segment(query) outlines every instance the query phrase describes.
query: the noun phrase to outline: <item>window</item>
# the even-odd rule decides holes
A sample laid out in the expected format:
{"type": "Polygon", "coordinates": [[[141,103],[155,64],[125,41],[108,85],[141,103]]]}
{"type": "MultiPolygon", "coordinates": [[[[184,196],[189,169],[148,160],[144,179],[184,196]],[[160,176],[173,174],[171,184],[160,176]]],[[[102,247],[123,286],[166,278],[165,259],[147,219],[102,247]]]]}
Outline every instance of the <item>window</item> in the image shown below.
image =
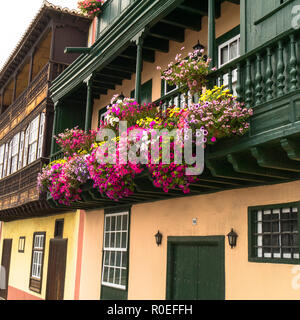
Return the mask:
{"type": "Polygon", "coordinates": [[[37,159],[39,159],[42,155],[43,142],[44,138],[45,120],[45,112],[41,113],[40,118],[39,130],[38,145],[37,159]]]}
{"type": "Polygon", "coordinates": [[[129,219],[129,214],[127,211],[126,213],[114,214],[108,214],[105,216],[104,237],[104,251],[103,264],[102,281],[102,285],[119,289],[123,290],[127,290],[128,264],[128,241],[129,219]]]}
{"type": "Polygon", "coordinates": [[[3,171],[3,177],[6,177],[7,173],[7,169],[8,155],[9,151],[8,153],[9,146],[7,143],[5,146],[4,160],[3,171]]]}
{"type": "Polygon", "coordinates": [[[300,203],[275,206],[270,206],[258,208],[249,208],[249,235],[251,240],[249,245],[250,253],[249,258],[255,261],[283,262],[290,263],[300,263],[299,238],[299,218],[300,203]]]}
{"type": "Polygon", "coordinates": [[[20,150],[19,154],[18,169],[19,171],[22,167],[23,169],[23,159],[25,138],[25,133],[23,130],[20,134],[20,150]]]}
{"type": "Polygon", "coordinates": [[[42,278],[43,270],[43,263],[44,257],[45,243],[46,233],[42,232],[40,233],[35,233],[33,239],[33,243],[32,262],[30,280],[30,290],[40,293],[41,291],[42,278]]]}
{"type": "Polygon", "coordinates": [[[38,116],[31,122],[29,132],[28,152],[28,164],[30,164],[36,160],[37,158],[37,149],[39,130],[39,116],[38,116]]]}
{"type": "Polygon", "coordinates": [[[25,166],[33,162],[42,156],[44,138],[45,124],[45,113],[43,112],[34,119],[28,126],[25,131],[22,131],[15,135],[11,141],[4,145],[0,146],[0,179],[5,177],[16,172],[21,169],[25,166]]]}
{"type": "Polygon", "coordinates": [[[63,237],[64,221],[64,219],[60,219],[62,220],[56,220],[55,225],[55,227],[54,238],[58,238],[62,239],[63,237]]]}
{"type": "Polygon", "coordinates": [[[99,110],[98,123],[98,129],[100,126],[101,121],[105,122],[104,121],[105,119],[105,115],[107,112],[107,107],[103,108],[99,110]]]}
{"type": "Polygon", "coordinates": [[[19,238],[18,251],[20,253],[24,253],[25,251],[25,242],[26,238],[25,237],[21,237],[19,238]]]}
{"type": "Polygon", "coordinates": [[[20,137],[20,133],[16,134],[12,140],[11,158],[11,168],[10,173],[12,174],[16,172],[18,168],[18,163],[19,149],[20,137]]]}
{"type": "Polygon", "coordinates": [[[5,145],[2,145],[0,148],[0,180],[3,176],[3,172],[4,162],[5,149],[5,145]]]}
{"type": "MultiPolygon", "coordinates": [[[[219,42],[218,49],[218,62],[219,68],[220,68],[229,63],[240,56],[240,34],[238,34],[228,39],[228,37],[237,32],[239,32],[239,27],[234,29],[227,34],[226,34],[222,37],[216,42],[219,42]]],[[[236,94],[237,72],[236,68],[232,73],[232,78],[233,90],[234,94],[236,94]]],[[[223,85],[228,88],[229,84],[229,81],[228,74],[225,74],[223,78],[223,85]]]]}

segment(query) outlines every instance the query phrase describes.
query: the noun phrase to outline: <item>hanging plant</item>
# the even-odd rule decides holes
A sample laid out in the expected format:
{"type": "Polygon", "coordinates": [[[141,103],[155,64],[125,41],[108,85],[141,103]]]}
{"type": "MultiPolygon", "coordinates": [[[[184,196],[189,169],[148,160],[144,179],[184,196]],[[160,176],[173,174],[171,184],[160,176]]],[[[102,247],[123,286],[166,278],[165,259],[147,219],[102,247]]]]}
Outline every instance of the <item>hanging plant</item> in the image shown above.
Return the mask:
{"type": "MultiPolygon", "coordinates": [[[[183,59],[181,54],[177,54],[175,58],[175,62],[171,62],[166,70],[162,71],[162,69],[159,65],[156,69],[161,70],[161,78],[167,82],[171,86],[175,85],[179,87],[183,93],[187,93],[189,90],[191,94],[201,93],[202,89],[206,83],[206,78],[210,70],[209,65],[211,60],[203,56],[204,50],[196,50],[193,52],[189,53],[187,58],[183,59]]],[[[184,50],[185,48],[180,49],[184,50]]]]}
{"type": "Polygon", "coordinates": [[[184,110],[172,105],[164,111],[152,104],[140,106],[134,100],[128,99],[117,101],[109,108],[104,122],[100,124],[100,129],[112,129],[115,134],[113,152],[105,145],[105,141],[96,141],[96,132],[92,131],[88,134],[78,128],[67,130],[56,138],[58,143],[65,153],[65,159],[54,162],[44,168],[38,179],[38,188],[40,192],[50,192],[54,200],[66,205],[81,200],[82,185],[91,180],[95,189],[103,195],[114,201],[129,197],[135,193],[135,177],[147,170],[154,186],[161,189],[166,193],[172,190],[180,190],[184,193],[189,193],[191,184],[197,182],[197,176],[189,176],[185,174],[189,166],[184,159],[180,165],[175,160],[176,152],[174,136],[170,141],[170,164],[164,164],[162,160],[163,140],[160,134],[151,141],[151,137],[155,131],[161,132],[165,129],[170,131],[177,130],[184,134],[180,141],[182,149],[189,138],[185,130],[192,130],[192,139],[196,144],[198,138],[203,138],[200,142],[203,146],[216,143],[219,139],[245,134],[249,128],[249,118],[253,115],[253,110],[247,108],[222,87],[215,87],[213,90],[208,90],[201,95],[199,103],[187,105],[184,110]],[[146,161],[143,165],[138,161],[129,160],[124,163],[120,162],[121,153],[126,147],[129,152],[135,143],[141,143],[136,156],[143,156],[146,161]],[[127,121],[129,128],[123,134],[128,138],[133,130],[140,129],[135,135],[136,141],[129,139],[122,140],[118,129],[120,121],[127,121]],[[99,161],[99,153],[107,157],[113,157],[112,164],[99,161]],[[149,147],[152,142],[158,142],[158,148],[155,149],[155,153],[149,152],[149,147]],[[155,157],[159,161],[152,161],[155,157]]]}
{"type": "Polygon", "coordinates": [[[106,1],[107,0],[84,0],[78,2],[78,7],[80,11],[84,14],[86,14],[89,16],[94,17],[98,15],[101,11],[101,8],[106,1]]]}

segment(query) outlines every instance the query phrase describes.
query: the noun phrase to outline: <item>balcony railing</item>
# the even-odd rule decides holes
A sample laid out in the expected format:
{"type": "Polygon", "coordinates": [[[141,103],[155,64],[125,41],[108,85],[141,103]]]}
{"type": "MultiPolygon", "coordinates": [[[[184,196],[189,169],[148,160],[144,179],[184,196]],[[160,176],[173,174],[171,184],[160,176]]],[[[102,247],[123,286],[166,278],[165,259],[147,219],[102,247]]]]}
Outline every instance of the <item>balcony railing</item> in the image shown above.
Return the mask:
{"type": "Polygon", "coordinates": [[[37,177],[43,166],[50,160],[41,158],[22,170],[10,176],[5,178],[0,181],[0,210],[2,210],[21,205],[27,202],[38,200],[39,196],[37,190],[37,177]]]}
{"type": "Polygon", "coordinates": [[[107,0],[107,2],[103,5],[102,12],[99,17],[98,24],[98,37],[102,36],[112,25],[124,15],[125,11],[130,8],[133,3],[138,1],[140,0],[107,0]]]}
{"type": "Polygon", "coordinates": [[[224,84],[225,76],[227,79],[226,84],[231,91],[233,90],[233,73],[236,72],[237,78],[236,86],[235,90],[239,101],[243,101],[249,107],[255,107],[262,104],[267,103],[277,98],[281,98],[288,94],[293,92],[300,88],[299,67],[300,56],[298,48],[299,46],[299,36],[294,29],[266,43],[262,46],[240,57],[216,71],[211,73],[209,77],[211,86],[224,84]]]}
{"type": "Polygon", "coordinates": [[[2,135],[0,135],[0,140],[6,135],[15,123],[16,120],[18,123],[24,119],[32,110],[32,108],[27,109],[42,92],[45,92],[45,98],[48,94],[48,88],[51,80],[52,80],[62,72],[68,66],[60,63],[48,62],[43,68],[34,79],[29,86],[8,108],[1,116],[0,123],[0,133],[2,130],[2,135]]]}

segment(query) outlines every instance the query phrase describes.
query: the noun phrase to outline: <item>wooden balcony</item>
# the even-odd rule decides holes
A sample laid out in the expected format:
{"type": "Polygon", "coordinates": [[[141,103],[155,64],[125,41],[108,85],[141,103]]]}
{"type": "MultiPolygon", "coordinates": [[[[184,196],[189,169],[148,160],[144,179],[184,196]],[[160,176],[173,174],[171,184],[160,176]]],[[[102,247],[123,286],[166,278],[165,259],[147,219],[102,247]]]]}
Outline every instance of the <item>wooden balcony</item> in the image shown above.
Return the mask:
{"type": "MultiPolygon", "coordinates": [[[[298,50],[300,39],[296,31],[292,30],[239,58],[209,75],[209,86],[220,85],[224,82],[225,74],[228,79],[228,86],[231,91],[234,85],[232,74],[236,69],[237,75],[236,88],[238,99],[245,102],[247,107],[253,108],[254,114],[250,121],[251,127],[246,136],[220,140],[216,145],[207,147],[205,155],[205,169],[198,182],[192,185],[190,196],[218,192],[224,190],[283,183],[300,179],[300,74],[299,69],[300,55],[298,50]]],[[[179,190],[172,190],[167,194],[154,186],[148,174],[143,174],[135,179],[135,194],[127,199],[123,199],[116,203],[103,196],[89,184],[85,185],[82,197],[82,201],[72,204],[72,208],[84,209],[91,208],[103,208],[154,201],[186,196],[179,190]]],[[[186,102],[178,89],[155,102],[164,106],[176,105],[181,106],[186,102]]],[[[63,206],[48,198],[49,204],[54,208],[68,209],[63,206]]],[[[199,97],[193,97],[195,103],[199,97]]],[[[55,157],[61,156],[58,152],[55,157]]]]}
{"type": "Polygon", "coordinates": [[[38,216],[44,215],[52,210],[46,201],[45,197],[40,195],[37,190],[37,177],[43,166],[50,160],[41,158],[17,173],[0,180],[0,221],[9,221],[22,218],[38,216]]]}
{"type": "Polygon", "coordinates": [[[53,62],[49,62],[49,63],[45,65],[28,87],[4,112],[1,116],[0,121],[0,141],[9,133],[20,123],[44,100],[48,97],[48,91],[51,81],[54,79],[62,72],[66,69],[67,65],[53,62]]]}

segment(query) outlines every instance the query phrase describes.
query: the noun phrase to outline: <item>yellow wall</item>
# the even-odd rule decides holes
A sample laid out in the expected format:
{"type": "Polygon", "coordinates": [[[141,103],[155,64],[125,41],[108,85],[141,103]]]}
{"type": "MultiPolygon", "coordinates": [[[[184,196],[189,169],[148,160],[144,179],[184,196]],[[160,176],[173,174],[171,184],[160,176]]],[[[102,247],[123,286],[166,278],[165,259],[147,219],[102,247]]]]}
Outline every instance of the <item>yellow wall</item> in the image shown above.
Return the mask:
{"type": "MultiPolygon", "coordinates": [[[[160,65],[164,70],[171,61],[174,61],[176,54],[180,52],[181,48],[185,46],[185,51],[182,51],[183,56],[187,56],[189,52],[191,52],[199,40],[207,49],[207,39],[208,31],[207,26],[208,24],[207,17],[202,18],[202,30],[199,32],[188,30],[185,31],[185,42],[181,43],[170,41],[170,49],[168,53],[155,52],[155,63],[150,63],[144,62],[142,77],[142,84],[152,79],[153,83],[152,101],[158,100],[161,96],[161,83],[160,72],[155,68],[160,65]]],[[[218,37],[226,33],[235,27],[240,24],[240,6],[225,1],[222,5],[222,14],[220,18],[216,20],[216,36],[218,37]]],[[[124,80],[122,86],[116,86],[116,91],[108,90],[108,94],[105,96],[101,96],[100,100],[96,100],[94,103],[94,109],[92,123],[92,127],[96,130],[98,123],[98,116],[99,110],[109,105],[112,97],[116,94],[123,92],[126,97],[130,97],[130,93],[135,87],[135,75],[133,74],[131,80],[124,80]]]]}
{"type": "Polygon", "coordinates": [[[233,251],[230,247],[226,238],[225,266],[226,270],[226,299],[300,299],[300,290],[293,290],[292,281],[299,285],[300,281],[294,276],[300,273],[293,274],[295,265],[258,263],[248,263],[248,207],[253,206],[285,203],[300,201],[300,181],[291,183],[269,186],[228,191],[214,194],[138,205],[133,207],[131,219],[129,299],[165,299],[166,291],[167,245],[167,236],[226,236],[233,227],[239,236],[237,246],[233,251]],[[154,237],[158,229],[164,235],[162,247],[157,247],[154,237]],[[199,220],[197,226],[193,226],[192,221],[195,217],[199,220]]]}
{"type": "Polygon", "coordinates": [[[10,286],[34,296],[44,299],[46,295],[47,275],[50,239],[54,239],[55,220],[60,219],[64,219],[64,238],[68,240],[67,258],[64,299],[67,300],[74,300],[75,280],[77,256],[77,242],[79,217],[76,212],[48,217],[22,220],[8,223],[4,223],[2,232],[0,252],[0,258],[2,255],[2,247],[3,239],[13,239],[11,259],[11,263],[9,281],[9,286],[10,286]],[[33,236],[34,232],[46,232],[46,241],[42,285],[42,291],[41,295],[35,293],[29,290],[29,285],[31,262],[32,256],[33,236]],[[22,237],[26,237],[25,249],[25,253],[18,253],[18,247],[19,237],[22,237]]]}

